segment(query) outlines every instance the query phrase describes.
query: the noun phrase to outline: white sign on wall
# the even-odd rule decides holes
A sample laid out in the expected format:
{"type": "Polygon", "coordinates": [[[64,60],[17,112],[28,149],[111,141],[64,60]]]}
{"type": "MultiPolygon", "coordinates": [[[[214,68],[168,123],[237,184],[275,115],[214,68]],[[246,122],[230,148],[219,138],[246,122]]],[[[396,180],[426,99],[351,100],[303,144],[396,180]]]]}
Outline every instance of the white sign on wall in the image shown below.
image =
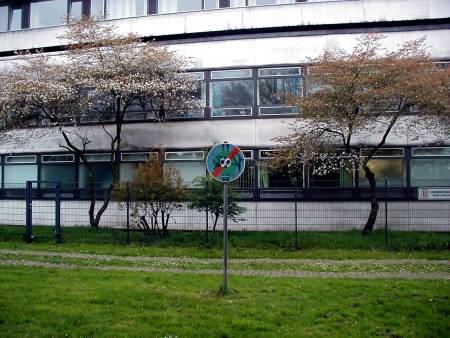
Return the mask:
{"type": "Polygon", "coordinates": [[[418,191],[418,199],[421,200],[450,200],[450,188],[419,188],[418,191]]]}

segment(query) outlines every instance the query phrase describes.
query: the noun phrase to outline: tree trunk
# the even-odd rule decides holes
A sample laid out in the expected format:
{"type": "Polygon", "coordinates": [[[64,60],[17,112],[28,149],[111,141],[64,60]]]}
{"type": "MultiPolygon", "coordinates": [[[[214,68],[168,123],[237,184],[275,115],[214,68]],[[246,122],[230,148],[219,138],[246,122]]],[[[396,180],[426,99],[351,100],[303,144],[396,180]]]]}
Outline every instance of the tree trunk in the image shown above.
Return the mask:
{"type": "Polygon", "coordinates": [[[373,173],[367,165],[366,163],[363,167],[365,172],[365,176],[369,182],[370,190],[370,201],[371,207],[369,215],[366,223],[362,231],[362,235],[369,235],[373,229],[377,217],[379,206],[376,196],[376,182],[375,177],[373,173]]]}
{"type": "Polygon", "coordinates": [[[215,214],[214,216],[215,216],[213,227],[213,233],[215,233],[216,229],[217,222],[219,217],[219,214],[215,214]]]}

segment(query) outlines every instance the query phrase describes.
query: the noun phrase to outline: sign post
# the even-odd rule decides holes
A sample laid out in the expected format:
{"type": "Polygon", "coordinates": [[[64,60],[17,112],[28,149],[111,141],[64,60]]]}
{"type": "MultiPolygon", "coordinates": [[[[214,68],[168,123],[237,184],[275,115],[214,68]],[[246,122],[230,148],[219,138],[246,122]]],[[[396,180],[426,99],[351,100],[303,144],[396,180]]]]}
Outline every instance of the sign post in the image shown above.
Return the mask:
{"type": "Polygon", "coordinates": [[[242,173],[245,167],[245,159],[243,154],[239,148],[231,144],[225,142],[212,148],[207,156],[206,163],[208,171],[213,178],[223,183],[223,204],[224,208],[223,221],[223,247],[224,265],[223,270],[224,276],[223,289],[223,293],[226,293],[228,288],[228,208],[229,204],[228,197],[229,182],[238,178],[242,173]]]}

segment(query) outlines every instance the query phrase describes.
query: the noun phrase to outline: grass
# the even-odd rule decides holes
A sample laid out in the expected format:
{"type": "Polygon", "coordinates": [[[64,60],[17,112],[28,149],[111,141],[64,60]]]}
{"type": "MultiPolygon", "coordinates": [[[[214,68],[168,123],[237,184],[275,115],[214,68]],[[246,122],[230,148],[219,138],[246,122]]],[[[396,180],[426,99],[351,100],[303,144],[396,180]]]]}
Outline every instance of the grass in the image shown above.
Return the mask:
{"type": "MultiPolygon", "coordinates": [[[[387,249],[384,245],[384,233],[378,231],[369,236],[364,237],[358,232],[324,232],[320,233],[302,232],[298,234],[299,242],[299,250],[293,247],[294,234],[283,232],[231,232],[229,238],[230,258],[287,258],[364,259],[414,258],[435,259],[450,259],[450,233],[427,233],[389,232],[388,237],[391,244],[387,249]]],[[[111,229],[92,229],[84,227],[62,228],[63,243],[59,245],[55,244],[52,237],[54,229],[50,227],[34,227],[35,234],[47,237],[43,238],[37,237],[31,245],[23,242],[24,227],[14,226],[0,226],[0,248],[9,248],[94,253],[120,255],[174,256],[175,257],[184,256],[204,258],[220,258],[222,254],[221,234],[217,233],[213,236],[209,236],[209,241],[199,232],[173,232],[166,238],[150,238],[139,233],[132,232],[131,244],[126,244],[126,234],[123,230],[111,229]]]]}
{"type": "Polygon", "coordinates": [[[428,336],[445,337],[450,331],[450,283],[445,281],[424,281],[272,278],[230,276],[231,292],[223,297],[216,296],[220,285],[220,277],[188,274],[164,274],[85,270],[54,270],[42,268],[0,267],[0,328],[2,337],[62,337],[66,336],[99,337],[274,337],[369,337],[373,336],[406,337],[428,336]]]}
{"type": "MultiPolygon", "coordinates": [[[[229,262],[228,266],[230,270],[235,270],[256,271],[260,270],[269,271],[291,271],[295,270],[325,272],[402,272],[425,273],[450,273],[450,266],[445,264],[433,265],[424,263],[420,264],[379,264],[365,263],[350,265],[344,265],[320,262],[316,263],[278,263],[256,262],[229,262]]],[[[53,256],[44,256],[37,253],[34,255],[15,253],[13,254],[0,254],[0,260],[21,260],[43,262],[58,264],[68,264],[82,266],[110,266],[133,267],[140,267],[160,269],[175,269],[193,270],[197,271],[202,270],[221,270],[224,264],[220,262],[197,261],[189,262],[169,260],[157,261],[129,261],[117,259],[87,258],[80,258],[53,256]]]]}

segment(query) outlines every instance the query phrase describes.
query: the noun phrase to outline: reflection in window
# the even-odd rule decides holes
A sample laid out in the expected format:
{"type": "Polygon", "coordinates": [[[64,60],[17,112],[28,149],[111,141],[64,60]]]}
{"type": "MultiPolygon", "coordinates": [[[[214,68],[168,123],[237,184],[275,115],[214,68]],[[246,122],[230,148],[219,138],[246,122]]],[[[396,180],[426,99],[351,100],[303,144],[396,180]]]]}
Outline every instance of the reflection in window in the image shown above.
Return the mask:
{"type": "Polygon", "coordinates": [[[411,159],[411,186],[417,187],[444,186],[450,186],[450,159],[434,159],[429,158],[425,159],[411,159]]]}
{"type": "Polygon", "coordinates": [[[64,23],[66,18],[67,12],[67,0],[49,0],[43,1],[31,2],[30,7],[30,27],[33,28],[44,27],[62,24],[64,23]]]}
{"type": "Polygon", "coordinates": [[[8,6],[0,6],[0,32],[4,32],[8,30],[8,6]]]}
{"type": "Polygon", "coordinates": [[[71,2],[70,13],[70,17],[74,19],[80,19],[82,15],[82,1],[80,0],[72,0],[71,2]]]}
{"type": "Polygon", "coordinates": [[[11,31],[20,30],[22,27],[22,7],[21,9],[20,5],[14,5],[11,11],[11,16],[10,29],[11,31]]]}
{"type": "MultiPolygon", "coordinates": [[[[94,173],[95,188],[107,188],[112,182],[112,176],[111,165],[108,163],[90,163],[94,173]]],[[[87,168],[84,164],[80,164],[79,169],[79,189],[85,189],[89,188],[89,182],[88,178],[89,176],[89,172],[87,168]]]]}
{"type": "Polygon", "coordinates": [[[16,188],[25,189],[26,187],[26,181],[37,181],[37,165],[6,165],[4,168],[4,187],[7,189],[12,189],[16,188]]]}
{"type": "Polygon", "coordinates": [[[54,188],[56,183],[54,182],[60,182],[62,188],[69,188],[71,189],[76,188],[75,179],[75,167],[71,164],[64,165],[58,164],[52,165],[41,165],[41,188],[54,188]]]}
{"type": "Polygon", "coordinates": [[[202,9],[202,0],[159,0],[158,3],[158,12],[161,13],[169,13],[180,12],[200,10],[202,9]]]}
{"type": "Polygon", "coordinates": [[[342,166],[339,170],[328,172],[324,174],[319,175],[318,173],[314,173],[313,166],[312,164],[310,168],[309,181],[309,186],[314,188],[315,187],[330,187],[345,188],[349,188],[353,187],[353,172],[351,169],[351,165],[349,162],[346,166],[342,166]]]}
{"type": "Polygon", "coordinates": [[[298,169],[295,174],[291,173],[287,170],[269,168],[263,164],[260,168],[260,183],[259,181],[260,188],[277,188],[296,187],[303,187],[303,169],[301,168],[298,169]]]}
{"type": "Polygon", "coordinates": [[[205,176],[206,172],[206,166],[204,162],[176,162],[164,163],[163,168],[164,170],[168,170],[169,166],[177,170],[185,184],[189,186],[193,186],[192,181],[193,183],[194,179],[200,176],[205,176]]]}
{"type": "Polygon", "coordinates": [[[252,80],[233,80],[231,81],[219,81],[211,82],[210,87],[210,103],[213,108],[212,116],[251,115],[251,107],[253,103],[253,95],[254,85],[252,80]],[[234,107],[238,108],[230,110],[225,108],[232,108],[234,107]]]}
{"type": "MultiPolygon", "coordinates": [[[[368,165],[371,170],[375,175],[376,183],[378,187],[384,187],[384,179],[387,178],[388,187],[403,187],[405,183],[404,159],[373,159],[369,161],[368,165]]],[[[369,187],[369,183],[365,177],[365,173],[362,167],[359,171],[359,183],[360,187],[369,187]]]]}
{"type": "Polygon", "coordinates": [[[107,18],[110,19],[129,17],[141,16],[147,14],[147,0],[129,0],[125,1],[119,0],[107,0],[106,5],[106,10],[107,18]]]}

